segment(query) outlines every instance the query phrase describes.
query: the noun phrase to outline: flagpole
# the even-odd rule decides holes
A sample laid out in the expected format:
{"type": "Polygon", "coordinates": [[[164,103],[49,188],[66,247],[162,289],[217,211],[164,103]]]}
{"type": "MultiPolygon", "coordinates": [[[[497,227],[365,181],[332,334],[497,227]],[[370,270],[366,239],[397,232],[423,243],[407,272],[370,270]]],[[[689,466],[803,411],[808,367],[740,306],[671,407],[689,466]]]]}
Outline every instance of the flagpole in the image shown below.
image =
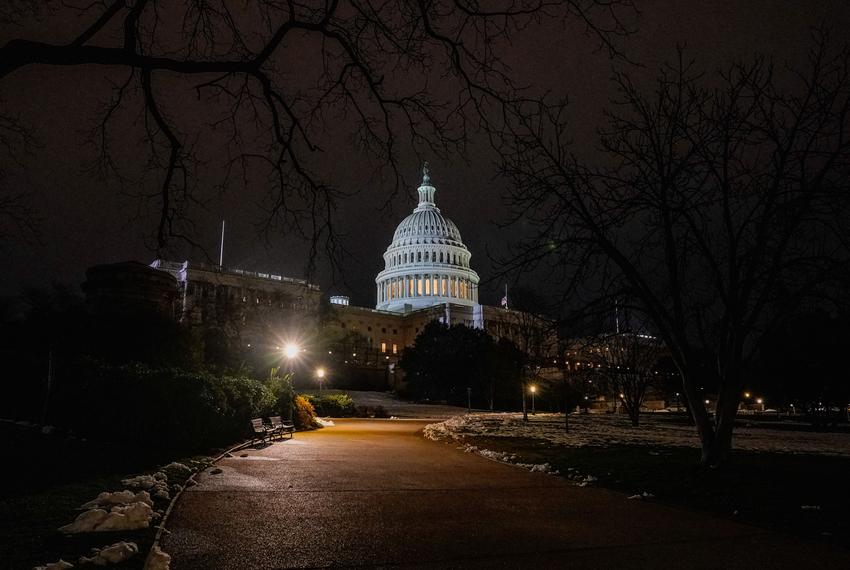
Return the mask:
{"type": "Polygon", "coordinates": [[[220,248],[220,252],[219,267],[223,267],[223,252],[224,248],[225,226],[225,220],[222,220],[221,231],[220,248]]]}

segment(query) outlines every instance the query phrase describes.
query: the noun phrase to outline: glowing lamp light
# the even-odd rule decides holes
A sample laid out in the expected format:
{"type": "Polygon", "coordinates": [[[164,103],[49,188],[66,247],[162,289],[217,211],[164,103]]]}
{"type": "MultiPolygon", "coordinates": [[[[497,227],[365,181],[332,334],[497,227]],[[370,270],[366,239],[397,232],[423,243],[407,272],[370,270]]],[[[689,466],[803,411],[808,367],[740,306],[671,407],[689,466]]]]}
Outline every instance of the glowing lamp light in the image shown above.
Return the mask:
{"type": "Polygon", "coordinates": [[[535,393],[537,389],[536,386],[532,385],[531,387],[530,385],[530,391],[531,393],[535,393]]]}
{"type": "Polygon", "coordinates": [[[705,401],[706,406],[707,405],[711,402],[707,399],[705,401]]]}
{"type": "Polygon", "coordinates": [[[750,392],[745,392],[744,395],[744,397],[748,399],[748,398],[752,397],[751,396],[750,392]]]}
{"type": "Polygon", "coordinates": [[[626,396],[622,393],[620,393],[619,396],[622,399],[626,396]]]}
{"type": "Polygon", "coordinates": [[[761,398],[757,398],[756,401],[756,403],[760,405],[763,404],[763,399],[761,398]]]}
{"type": "Polygon", "coordinates": [[[284,356],[288,359],[292,359],[296,357],[300,351],[299,347],[295,343],[290,343],[285,346],[283,350],[284,356]]]}
{"type": "Polygon", "coordinates": [[[322,368],[318,368],[316,371],[316,376],[321,379],[322,378],[324,378],[325,374],[325,370],[322,368]]]}

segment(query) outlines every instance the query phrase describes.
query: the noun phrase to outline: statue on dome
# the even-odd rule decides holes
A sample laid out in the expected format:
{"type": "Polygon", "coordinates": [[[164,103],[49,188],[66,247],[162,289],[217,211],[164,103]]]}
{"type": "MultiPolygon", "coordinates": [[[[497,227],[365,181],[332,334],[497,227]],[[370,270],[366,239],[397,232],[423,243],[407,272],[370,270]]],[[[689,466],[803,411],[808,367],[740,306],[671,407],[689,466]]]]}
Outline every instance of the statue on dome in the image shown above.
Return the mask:
{"type": "Polygon", "coordinates": [[[423,176],[422,181],[422,185],[430,185],[430,167],[428,161],[424,161],[422,169],[423,176]]]}

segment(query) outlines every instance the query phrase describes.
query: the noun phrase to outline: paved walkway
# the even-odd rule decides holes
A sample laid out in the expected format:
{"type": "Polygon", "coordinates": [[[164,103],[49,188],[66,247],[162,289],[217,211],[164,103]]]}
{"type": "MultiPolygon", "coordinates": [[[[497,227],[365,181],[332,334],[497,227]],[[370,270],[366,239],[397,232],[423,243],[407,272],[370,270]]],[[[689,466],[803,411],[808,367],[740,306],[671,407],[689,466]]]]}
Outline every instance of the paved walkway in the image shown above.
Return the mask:
{"type": "Polygon", "coordinates": [[[529,472],[456,450],[452,445],[427,441],[418,434],[425,421],[340,420],[335,427],[296,435],[294,439],[221,461],[222,474],[202,474],[198,485],[183,494],[174,513],[163,548],[173,556],[172,569],[256,569],[339,566],[449,568],[843,568],[850,566],[850,551],[782,535],[683,510],[629,500],[622,495],[600,489],[575,487],[556,477],[529,472]]]}

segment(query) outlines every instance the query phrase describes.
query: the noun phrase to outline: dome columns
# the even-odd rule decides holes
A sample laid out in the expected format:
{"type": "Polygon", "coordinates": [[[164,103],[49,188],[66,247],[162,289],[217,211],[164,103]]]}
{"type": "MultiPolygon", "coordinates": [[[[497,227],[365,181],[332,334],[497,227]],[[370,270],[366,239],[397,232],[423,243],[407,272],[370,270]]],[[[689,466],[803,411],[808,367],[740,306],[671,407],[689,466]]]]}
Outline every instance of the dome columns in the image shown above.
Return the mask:
{"type": "Polygon", "coordinates": [[[433,304],[444,302],[466,301],[467,302],[478,303],[478,287],[477,280],[473,280],[463,276],[436,272],[423,272],[394,276],[381,280],[379,284],[377,301],[378,305],[406,300],[419,299],[433,299],[433,304]]]}

